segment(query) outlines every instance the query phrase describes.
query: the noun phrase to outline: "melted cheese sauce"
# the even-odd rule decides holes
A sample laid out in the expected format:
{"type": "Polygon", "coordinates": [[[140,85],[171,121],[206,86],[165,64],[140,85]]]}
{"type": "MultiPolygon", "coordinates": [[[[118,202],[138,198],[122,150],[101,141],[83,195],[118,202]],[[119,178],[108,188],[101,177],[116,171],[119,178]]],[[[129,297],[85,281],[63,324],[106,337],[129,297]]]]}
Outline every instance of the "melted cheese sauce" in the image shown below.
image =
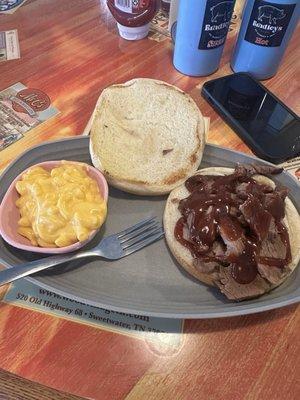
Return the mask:
{"type": "Polygon", "coordinates": [[[32,168],[23,175],[21,180],[17,182],[16,189],[21,197],[15,202],[20,212],[18,233],[29,239],[32,245],[44,247],[62,247],[87,240],[92,231],[98,229],[103,223],[106,217],[107,211],[106,201],[102,198],[96,181],[89,177],[84,166],[65,162],[50,171],[38,166],[32,168]]]}

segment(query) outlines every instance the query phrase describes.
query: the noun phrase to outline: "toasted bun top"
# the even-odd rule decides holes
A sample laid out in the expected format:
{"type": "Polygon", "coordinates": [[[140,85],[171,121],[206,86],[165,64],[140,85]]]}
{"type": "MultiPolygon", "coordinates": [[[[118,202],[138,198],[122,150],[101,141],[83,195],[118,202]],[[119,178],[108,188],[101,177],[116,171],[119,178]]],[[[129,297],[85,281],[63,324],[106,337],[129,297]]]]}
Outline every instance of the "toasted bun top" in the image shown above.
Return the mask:
{"type": "Polygon", "coordinates": [[[90,151],[93,164],[102,171],[111,185],[132,193],[154,195],[167,193],[184,181],[187,177],[197,170],[202,157],[205,140],[205,122],[199,109],[191,97],[177,88],[164,82],[150,79],[135,79],[123,84],[113,85],[105,89],[99,98],[93,118],[90,142],[90,151]]]}
{"type": "MultiPolygon", "coordinates": [[[[194,260],[189,250],[179,243],[174,236],[174,229],[177,222],[181,215],[178,206],[180,200],[190,195],[184,184],[183,184],[171,192],[168,198],[165,209],[163,219],[166,241],[172,253],[182,267],[197,279],[209,285],[216,286],[215,282],[217,278],[215,274],[203,273],[194,264],[194,260]]],[[[298,265],[300,258],[300,218],[299,213],[290,199],[286,197],[285,204],[285,217],[283,221],[289,233],[290,243],[291,247],[292,261],[286,268],[287,273],[280,282],[275,285],[266,284],[264,288],[264,293],[279,285],[287,278],[298,265]]],[[[210,175],[227,175],[233,173],[233,168],[213,167],[197,171],[197,174],[210,175]]],[[[260,183],[275,187],[274,181],[262,175],[255,175],[252,177],[260,183]]]]}

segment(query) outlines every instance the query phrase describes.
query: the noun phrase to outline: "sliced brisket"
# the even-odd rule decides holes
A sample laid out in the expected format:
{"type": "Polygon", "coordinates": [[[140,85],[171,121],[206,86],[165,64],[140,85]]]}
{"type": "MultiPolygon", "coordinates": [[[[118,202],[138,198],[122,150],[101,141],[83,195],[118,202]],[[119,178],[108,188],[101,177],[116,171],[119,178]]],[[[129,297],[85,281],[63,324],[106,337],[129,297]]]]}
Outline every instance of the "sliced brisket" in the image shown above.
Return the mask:
{"type": "Polygon", "coordinates": [[[248,198],[239,208],[248,224],[249,224],[250,228],[257,236],[262,242],[266,237],[267,237],[272,217],[270,213],[264,209],[262,205],[258,199],[252,195],[249,195],[248,198]]]}
{"type": "Polygon", "coordinates": [[[196,175],[188,179],[185,184],[190,193],[188,197],[180,201],[178,208],[182,216],[177,222],[174,233],[177,240],[190,250],[194,258],[194,265],[197,270],[204,273],[212,274],[221,290],[228,298],[238,300],[258,296],[269,290],[271,286],[280,282],[286,273],[286,267],[291,259],[290,247],[288,233],[282,222],[285,214],[285,199],[288,193],[285,188],[274,188],[257,182],[251,177],[256,174],[271,175],[280,173],[282,169],[269,166],[253,165],[237,165],[234,173],[226,176],[212,176],[196,175]]]}
{"type": "Polygon", "coordinates": [[[240,284],[233,278],[231,270],[232,266],[221,269],[218,279],[215,281],[216,285],[220,288],[221,292],[225,294],[229,299],[234,300],[243,300],[249,298],[260,296],[270,289],[270,285],[267,281],[257,274],[255,278],[251,283],[245,284],[240,284]]]}
{"type": "Polygon", "coordinates": [[[258,270],[260,275],[273,285],[278,285],[286,275],[288,270],[275,267],[270,267],[269,265],[265,265],[260,263],[258,263],[258,270]]]}
{"type": "Polygon", "coordinates": [[[283,168],[279,168],[271,166],[265,165],[245,164],[238,164],[235,169],[235,173],[239,176],[246,176],[250,177],[256,174],[265,175],[267,176],[270,175],[280,174],[283,170],[283,168]]]}
{"type": "Polygon", "coordinates": [[[237,255],[241,254],[245,247],[244,242],[244,231],[240,224],[234,219],[227,216],[222,216],[219,221],[219,233],[223,241],[226,246],[226,256],[229,257],[232,255],[237,255]]]}
{"type": "Polygon", "coordinates": [[[286,189],[282,189],[280,190],[276,190],[271,193],[267,193],[265,196],[264,201],[264,208],[274,217],[276,221],[279,221],[283,219],[285,214],[285,199],[287,195],[287,191],[286,189]]]}

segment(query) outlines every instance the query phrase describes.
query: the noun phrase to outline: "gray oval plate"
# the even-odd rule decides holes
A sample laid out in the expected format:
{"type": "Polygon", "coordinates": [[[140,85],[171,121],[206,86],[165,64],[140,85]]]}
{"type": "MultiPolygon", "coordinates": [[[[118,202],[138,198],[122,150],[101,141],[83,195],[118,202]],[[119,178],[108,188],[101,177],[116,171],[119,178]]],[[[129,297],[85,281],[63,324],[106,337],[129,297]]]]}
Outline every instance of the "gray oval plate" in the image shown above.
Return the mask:
{"type": "MultiPolygon", "coordinates": [[[[296,270],[283,285],[260,298],[239,303],[230,302],[214,288],[210,288],[187,275],[171,256],[164,241],[164,239],[136,253],[118,261],[110,262],[99,259],[79,261],[56,267],[27,279],[40,286],[58,293],[69,298],[102,308],[131,313],[173,318],[210,318],[248,314],[272,309],[298,302],[300,298],[300,268],[296,270]]],[[[108,220],[89,247],[98,242],[103,235],[108,235],[119,231],[150,215],[157,215],[160,219],[163,213],[166,197],[142,197],[132,195],[110,188],[108,220]]],[[[11,182],[18,174],[31,165],[48,160],[66,159],[90,163],[88,144],[89,137],[80,137],[43,144],[24,153],[7,168],[0,180],[0,201],[11,182]]],[[[216,166],[234,166],[235,162],[267,164],[265,162],[238,152],[208,144],[206,146],[201,167],[216,166]]],[[[7,267],[35,259],[41,256],[19,250],[8,245],[0,237],[0,262],[7,267]]],[[[289,188],[290,196],[299,209],[300,195],[297,181],[289,173],[283,173],[274,179],[289,188]]]]}

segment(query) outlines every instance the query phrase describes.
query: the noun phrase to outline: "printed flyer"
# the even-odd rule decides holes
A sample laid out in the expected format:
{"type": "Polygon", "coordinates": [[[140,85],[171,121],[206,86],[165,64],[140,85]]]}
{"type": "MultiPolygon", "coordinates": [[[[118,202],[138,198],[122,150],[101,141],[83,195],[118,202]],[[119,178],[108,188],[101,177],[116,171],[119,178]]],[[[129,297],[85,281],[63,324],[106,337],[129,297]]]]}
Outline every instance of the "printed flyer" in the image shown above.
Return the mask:
{"type": "Polygon", "coordinates": [[[39,89],[29,88],[19,82],[0,92],[0,151],[23,137],[27,132],[59,113],[59,112],[56,108],[52,106],[50,97],[45,93],[39,89]]]}
{"type": "Polygon", "coordinates": [[[96,307],[79,302],[35,285],[24,279],[20,279],[11,285],[3,297],[2,301],[12,305],[26,308],[58,317],[65,318],[76,322],[127,335],[152,342],[158,342],[162,345],[177,347],[181,345],[183,325],[183,319],[178,319],[158,318],[128,313],[124,313],[96,307]]]}
{"type": "Polygon", "coordinates": [[[20,57],[20,50],[19,45],[18,34],[17,30],[11,30],[9,31],[0,31],[0,62],[12,60],[21,58],[20,57]]]}

